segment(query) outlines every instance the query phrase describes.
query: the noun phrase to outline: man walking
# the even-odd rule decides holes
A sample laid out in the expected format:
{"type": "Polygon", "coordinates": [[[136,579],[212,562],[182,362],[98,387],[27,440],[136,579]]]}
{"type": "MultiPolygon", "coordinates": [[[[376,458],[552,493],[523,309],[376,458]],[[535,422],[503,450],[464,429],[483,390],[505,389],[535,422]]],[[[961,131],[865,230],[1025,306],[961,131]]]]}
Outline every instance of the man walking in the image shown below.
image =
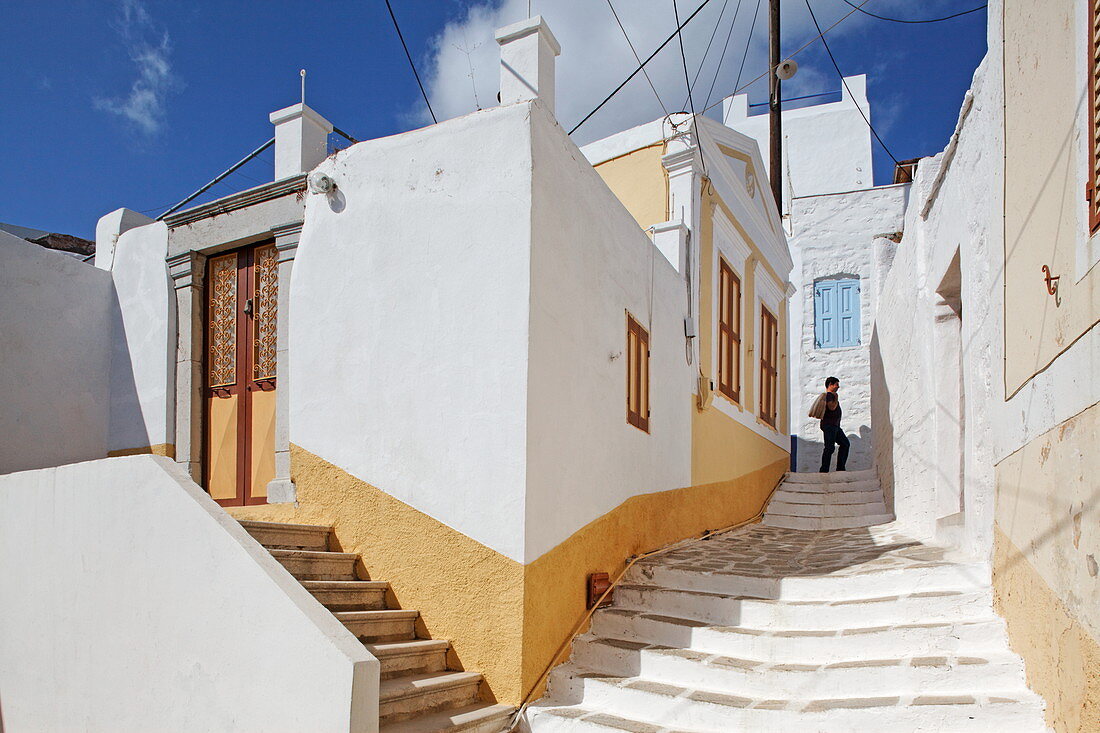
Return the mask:
{"type": "Polygon", "coordinates": [[[820,425],[824,438],[824,447],[820,472],[829,472],[830,461],[836,445],[840,445],[836,466],[836,471],[844,471],[850,447],[850,443],[841,426],[842,409],[837,394],[840,382],[838,378],[830,376],[825,381],[825,411],[820,421],[820,425]]]}

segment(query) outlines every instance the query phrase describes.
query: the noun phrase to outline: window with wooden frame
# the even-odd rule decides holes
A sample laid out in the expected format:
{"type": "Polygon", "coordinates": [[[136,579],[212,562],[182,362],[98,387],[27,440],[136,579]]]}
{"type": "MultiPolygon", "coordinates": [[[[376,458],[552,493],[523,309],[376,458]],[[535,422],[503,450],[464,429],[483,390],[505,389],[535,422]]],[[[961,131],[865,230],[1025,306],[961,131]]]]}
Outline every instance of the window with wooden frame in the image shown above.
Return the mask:
{"type": "Polygon", "coordinates": [[[724,258],[719,258],[718,341],[718,386],[721,393],[735,402],[740,402],[741,363],[740,359],[741,339],[741,282],[724,258]]]}
{"type": "Polygon", "coordinates": [[[1089,167],[1086,183],[1086,196],[1089,212],[1089,231],[1094,234],[1100,227],[1100,170],[1100,92],[1097,88],[1100,83],[1100,0],[1089,0],[1089,56],[1086,62],[1088,74],[1089,116],[1089,167]]]}
{"type": "Polygon", "coordinates": [[[645,432],[649,431],[649,334],[636,319],[627,312],[627,356],[626,360],[627,372],[627,422],[645,432]]]}
{"type": "Polygon", "coordinates": [[[778,324],[776,317],[761,303],[760,342],[760,418],[771,427],[776,427],[777,407],[778,324]]]}

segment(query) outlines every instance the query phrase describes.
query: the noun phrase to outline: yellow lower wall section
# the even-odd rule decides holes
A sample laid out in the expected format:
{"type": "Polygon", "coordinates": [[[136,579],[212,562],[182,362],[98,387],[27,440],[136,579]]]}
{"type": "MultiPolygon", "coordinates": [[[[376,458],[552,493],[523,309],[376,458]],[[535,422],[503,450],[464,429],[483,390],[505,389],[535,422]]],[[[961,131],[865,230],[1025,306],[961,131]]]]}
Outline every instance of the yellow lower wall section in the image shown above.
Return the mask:
{"type": "MultiPolygon", "coordinates": [[[[781,461],[788,467],[791,454],[727,416],[712,405],[703,411],[693,410],[692,433],[692,484],[696,486],[705,485],[726,480],[730,477],[743,476],[781,461]]],[[[714,402],[729,400],[716,391],[713,398],[714,402]]]]}
{"type": "Polygon", "coordinates": [[[1029,687],[1047,701],[1047,723],[1059,733],[1100,731],[1100,646],[1070,614],[1039,573],[999,527],[995,525],[993,581],[995,609],[1006,620],[1011,648],[1025,659],[1029,687]]]}
{"type": "Polygon", "coordinates": [[[586,613],[586,577],[593,572],[609,572],[614,579],[623,570],[628,557],[661,547],[686,538],[739,523],[756,515],[787,469],[789,457],[783,453],[781,458],[732,480],[633,497],[603,516],[588,524],[552,550],[528,565],[525,573],[523,685],[525,691],[532,689],[553,656],[574,626],[586,613]]]}
{"type": "Polygon", "coordinates": [[[587,575],[601,570],[617,576],[630,556],[749,519],[758,513],[787,468],[788,455],[739,425],[738,443],[724,447],[736,459],[723,465],[740,468],[734,479],[634,497],[588,524],[526,568],[301,448],[291,445],[291,470],[299,503],[226,508],[236,518],[333,526],[342,551],[360,553],[366,577],[391,583],[393,605],[421,612],[421,633],[452,642],[457,666],[484,674],[489,697],[517,706],[532,689],[556,651],[585,612],[587,575]]]}
{"type": "Polygon", "coordinates": [[[301,448],[291,444],[291,474],[296,487],[298,506],[280,504],[226,509],[236,518],[333,526],[342,550],[361,554],[367,577],[391,583],[391,606],[421,611],[420,631],[432,638],[451,640],[455,663],[483,674],[490,692],[503,702],[515,703],[521,696],[521,679],[524,567],[301,448]]]}
{"type": "Polygon", "coordinates": [[[117,457],[135,455],[154,455],[175,458],[175,445],[166,443],[149,446],[145,446],[136,448],[115,450],[108,452],[108,457],[117,457]]]}

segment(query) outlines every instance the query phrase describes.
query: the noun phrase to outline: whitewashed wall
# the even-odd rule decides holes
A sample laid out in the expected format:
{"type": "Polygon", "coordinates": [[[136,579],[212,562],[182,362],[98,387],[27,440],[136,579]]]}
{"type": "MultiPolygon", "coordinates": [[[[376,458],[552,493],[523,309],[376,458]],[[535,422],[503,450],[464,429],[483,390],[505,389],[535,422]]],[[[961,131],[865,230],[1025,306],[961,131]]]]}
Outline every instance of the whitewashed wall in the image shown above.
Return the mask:
{"type": "Polygon", "coordinates": [[[876,458],[883,485],[899,519],[927,537],[935,533],[945,511],[937,509],[936,493],[958,478],[958,467],[940,457],[937,447],[944,430],[957,430],[960,419],[965,426],[962,473],[964,535],[952,538],[971,554],[986,555],[991,551],[997,434],[1019,420],[1018,411],[1003,400],[1003,244],[1001,187],[973,183],[1000,179],[1003,143],[1002,87],[998,67],[986,59],[974,75],[971,100],[964,102],[955,138],[938,157],[921,161],[906,214],[904,239],[898,245],[878,240],[882,270],[872,355],[873,417],[877,433],[876,458]],[[937,308],[944,298],[937,294],[957,253],[959,257],[963,311],[961,327],[963,405],[947,404],[942,395],[941,364],[935,353],[937,308]]]}
{"type": "Polygon", "coordinates": [[[530,295],[531,179],[530,105],[521,104],[479,112],[424,129],[354,145],[319,166],[339,187],[334,195],[308,195],[303,229],[290,282],[293,304],[289,325],[290,441],[518,562],[523,559],[528,324],[530,295]]]}
{"type": "Polygon", "coordinates": [[[57,465],[106,456],[110,403],[109,378],[111,354],[110,275],[71,256],[47,249],[0,231],[0,396],[0,421],[3,437],[0,441],[0,473],[57,465]]]}
{"type": "Polygon", "coordinates": [[[791,305],[790,351],[792,364],[792,433],[797,436],[797,470],[812,471],[819,469],[823,446],[819,421],[806,417],[810,406],[823,389],[825,377],[834,376],[841,380],[842,425],[852,444],[847,468],[854,470],[871,468],[874,458],[871,410],[870,347],[875,310],[875,276],[872,243],[875,234],[900,232],[909,190],[908,184],[793,199],[790,220],[792,250],[797,252],[799,261],[791,278],[798,286],[791,305]],[[860,279],[860,345],[850,347],[822,349],[816,348],[814,310],[814,284],[818,280],[842,275],[853,275],[860,279]]]}
{"type": "MultiPolygon", "coordinates": [[[[792,198],[870,188],[873,183],[871,134],[861,115],[860,110],[870,119],[871,112],[866,93],[867,84],[865,74],[845,78],[850,91],[842,88],[840,101],[784,110],[782,117],[784,142],[783,213],[790,213],[792,198]]],[[[765,108],[758,108],[759,114],[749,115],[748,95],[737,95],[723,100],[723,122],[728,126],[757,140],[763,152],[769,149],[770,129],[765,108]]],[[[766,167],[769,163],[766,153],[763,161],[766,167]]]]}
{"type": "Polygon", "coordinates": [[[526,556],[530,562],[582,527],[634,495],[683,487],[691,484],[691,421],[694,366],[689,364],[683,322],[688,313],[686,281],[658,250],[564,132],[539,104],[532,110],[533,180],[530,339],[530,363],[528,373],[526,556]],[[651,416],[648,434],[626,422],[626,314],[627,310],[649,330],[651,416]]]}
{"type": "Polygon", "coordinates": [[[0,476],[0,583],[5,591],[0,613],[0,672],[5,730],[110,732],[181,731],[326,731],[337,733],[377,731],[378,664],[361,643],[168,458],[135,455],[0,476]]]}
{"type": "Polygon", "coordinates": [[[111,406],[108,450],[120,450],[174,443],[174,375],[176,355],[176,300],[165,260],[168,241],[168,231],[164,222],[155,222],[127,230],[117,237],[113,249],[110,272],[114,284],[112,309],[111,406]]]}

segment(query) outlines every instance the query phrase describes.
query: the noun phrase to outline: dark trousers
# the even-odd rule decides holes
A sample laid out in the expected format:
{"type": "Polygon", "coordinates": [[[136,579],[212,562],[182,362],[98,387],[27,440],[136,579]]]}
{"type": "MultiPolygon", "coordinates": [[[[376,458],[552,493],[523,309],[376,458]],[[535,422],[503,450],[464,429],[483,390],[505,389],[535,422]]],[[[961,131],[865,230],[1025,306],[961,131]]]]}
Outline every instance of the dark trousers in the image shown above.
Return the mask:
{"type": "Polygon", "coordinates": [[[841,426],[822,426],[824,438],[824,447],[820,472],[828,472],[832,455],[836,446],[839,445],[839,452],[837,458],[836,470],[844,471],[850,448],[850,443],[841,426]]]}

